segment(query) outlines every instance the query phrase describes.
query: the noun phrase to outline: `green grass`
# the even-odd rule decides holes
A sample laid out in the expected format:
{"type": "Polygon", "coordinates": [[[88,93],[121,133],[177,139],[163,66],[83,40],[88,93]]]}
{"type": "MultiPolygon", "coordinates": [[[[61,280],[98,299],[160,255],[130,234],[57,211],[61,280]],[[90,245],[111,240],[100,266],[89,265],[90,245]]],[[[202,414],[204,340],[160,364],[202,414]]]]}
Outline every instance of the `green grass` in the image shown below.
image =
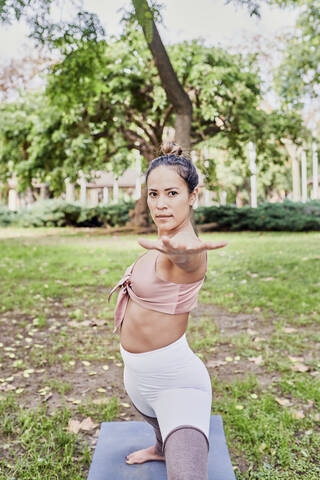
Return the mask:
{"type": "MultiPolygon", "coordinates": [[[[0,480],[67,479],[86,479],[96,440],[94,431],[69,433],[67,427],[70,420],[90,418],[96,423],[128,418],[127,400],[120,396],[122,381],[122,364],[117,337],[112,337],[113,317],[116,295],[108,305],[107,296],[110,289],[122,276],[126,267],[145,251],[137,243],[137,236],[107,236],[71,229],[6,229],[0,231],[0,480]]],[[[208,273],[199,296],[199,303],[208,308],[196,321],[191,314],[187,336],[191,347],[205,363],[221,361],[220,366],[209,370],[212,380],[213,396],[212,413],[222,414],[228,444],[237,479],[292,480],[298,478],[317,480],[320,475],[319,381],[320,261],[320,233],[208,233],[199,235],[201,239],[215,242],[228,241],[227,248],[209,252],[208,273]],[[217,326],[224,310],[229,316],[217,326]]]]}
{"type": "MultiPolygon", "coordinates": [[[[91,461],[91,453],[84,436],[66,431],[72,413],[68,408],[63,407],[48,415],[46,405],[30,410],[19,407],[18,402],[11,393],[6,399],[0,401],[0,414],[2,421],[1,435],[6,443],[2,444],[2,448],[5,453],[5,458],[0,460],[0,478],[8,480],[20,479],[18,480],[31,479],[37,480],[50,479],[80,479],[86,478],[86,474],[91,461]]],[[[117,413],[118,408],[116,398],[113,401],[99,410],[96,406],[89,405],[78,409],[78,413],[89,415],[98,422],[105,421],[111,421],[117,413]]]]}

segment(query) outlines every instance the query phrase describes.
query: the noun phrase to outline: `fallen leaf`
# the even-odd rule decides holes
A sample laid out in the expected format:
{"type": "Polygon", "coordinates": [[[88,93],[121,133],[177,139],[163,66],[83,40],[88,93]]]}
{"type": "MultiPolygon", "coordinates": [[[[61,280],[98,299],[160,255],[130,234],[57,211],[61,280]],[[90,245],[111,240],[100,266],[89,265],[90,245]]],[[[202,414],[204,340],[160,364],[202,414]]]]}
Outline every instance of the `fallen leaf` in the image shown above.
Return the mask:
{"type": "Polygon", "coordinates": [[[293,362],[300,362],[304,360],[304,357],[302,357],[288,356],[289,359],[293,362]]]}
{"type": "Polygon", "coordinates": [[[286,327],[282,330],[287,333],[292,333],[297,332],[297,329],[296,329],[292,327],[286,327]]]}
{"type": "Polygon", "coordinates": [[[258,333],[257,331],[249,328],[246,330],[249,335],[254,335],[258,333]]]}
{"type": "Polygon", "coordinates": [[[276,402],[282,406],[287,406],[291,405],[291,403],[289,399],[283,398],[275,397],[276,402]]]}
{"type": "Polygon", "coordinates": [[[79,432],[81,423],[77,420],[74,420],[70,419],[68,423],[67,431],[70,433],[74,433],[77,434],[79,432]]]}
{"type": "Polygon", "coordinates": [[[52,397],[52,395],[54,394],[50,393],[49,394],[45,396],[42,400],[44,402],[45,402],[52,397]]]}
{"type": "Polygon", "coordinates": [[[291,411],[290,409],[291,415],[294,417],[292,418],[300,419],[305,417],[305,416],[302,410],[296,410],[292,409],[291,411]]]}
{"type": "Polygon", "coordinates": [[[263,363],[263,359],[261,355],[257,357],[251,357],[247,358],[250,359],[248,360],[253,362],[257,365],[261,365],[263,363]]]}
{"type": "Polygon", "coordinates": [[[66,399],[67,401],[72,403],[75,404],[80,404],[81,402],[82,401],[78,399],[74,399],[73,397],[66,397],[66,399]]]}
{"type": "Polygon", "coordinates": [[[83,325],[83,323],[81,322],[76,321],[72,320],[74,321],[70,321],[68,322],[68,326],[69,326],[77,328],[81,328],[83,325]]]}
{"type": "Polygon", "coordinates": [[[310,368],[310,367],[302,363],[295,363],[291,368],[291,370],[299,372],[305,372],[311,369],[310,368]]]}
{"type": "Polygon", "coordinates": [[[106,389],[102,387],[101,387],[97,389],[97,392],[102,393],[106,392],[106,389]]]}
{"type": "Polygon", "coordinates": [[[11,391],[16,390],[17,387],[13,385],[9,385],[5,384],[3,386],[2,384],[1,390],[6,391],[11,391]]]}
{"type": "Polygon", "coordinates": [[[228,362],[221,360],[211,360],[207,362],[207,367],[210,368],[215,368],[222,365],[224,365],[228,362]]]}
{"type": "Polygon", "coordinates": [[[127,403],[123,402],[119,404],[126,408],[130,408],[130,405],[127,403]]]}
{"type": "Polygon", "coordinates": [[[102,398],[94,399],[93,402],[94,403],[98,405],[107,403],[109,402],[109,398],[108,397],[104,397],[102,398]]]}
{"type": "Polygon", "coordinates": [[[105,370],[109,370],[109,366],[108,365],[104,365],[101,367],[105,370]]]}
{"type": "Polygon", "coordinates": [[[91,320],[90,324],[93,325],[102,326],[106,324],[106,320],[100,319],[94,319],[96,320],[91,320]]]}
{"type": "Polygon", "coordinates": [[[254,342],[264,341],[265,339],[261,337],[258,336],[254,338],[254,342]]]}
{"type": "Polygon", "coordinates": [[[92,419],[89,417],[88,417],[82,421],[80,425],[80,429],[85,431],[89,431],[94,429],[99,426],[98,425],[98,424],[93,423],[92,419]]]}

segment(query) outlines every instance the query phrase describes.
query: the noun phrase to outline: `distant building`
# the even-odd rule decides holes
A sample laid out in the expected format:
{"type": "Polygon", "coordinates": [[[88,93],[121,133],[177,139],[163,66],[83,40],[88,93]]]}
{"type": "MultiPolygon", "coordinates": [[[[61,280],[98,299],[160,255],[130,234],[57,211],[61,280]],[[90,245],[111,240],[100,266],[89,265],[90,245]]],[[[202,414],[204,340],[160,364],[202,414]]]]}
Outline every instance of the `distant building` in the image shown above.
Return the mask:
{"type": "MultiPolygon", "coordinates": [[[[91,181],[87,181],[81,171],[76,183],[72,184],[66,178],[66,190],[60,197],[69,202],[78,202],[89,207],[93,207],[102,204],[112,204],[117,203],[123,200],[135,200],[141,197],[141,187],[145,181],[144,174],[140,174],[140,169],[138,164],[138,168],[129,168],[117,179],[113,172],[103,171],[94,171],[92,177],[94,177],[91,181]]],[[[7,198],[0,199],[2,203],[6,203],[11,210],[15,210],[29,205],[37,200],[48,198],[48,184],[33,181],[31,186],[26,193],[17,193],[17,179],[14,177],[8,181],[7,198]]],[[[207,190],[204,185],[204,175],[199,171],[199,186],[198,202],[196,202],[195,208],[200,205],[208,206],[218,203],[216,192],[207,190]]]]}

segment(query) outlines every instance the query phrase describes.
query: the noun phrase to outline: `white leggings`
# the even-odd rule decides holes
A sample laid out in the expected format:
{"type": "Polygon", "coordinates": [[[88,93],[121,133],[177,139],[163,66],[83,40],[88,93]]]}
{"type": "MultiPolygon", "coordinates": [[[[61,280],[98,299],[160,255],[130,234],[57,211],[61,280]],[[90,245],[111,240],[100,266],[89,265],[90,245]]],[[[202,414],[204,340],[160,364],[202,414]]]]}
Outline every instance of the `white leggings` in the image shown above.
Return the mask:
{"type": "Polygon", "coordinates": [[[184,334],[178,340],[164,347],[155,350],[139,353],[127,352],[120,343],[120,350],[124,364],[124,386],[132,402],[140,412],[149,417],[157,417],[164,445],[170,432],[182,426],[192,426],[204,433],[209,449],[209,433],[212,397],[212,390],[210,376],[203,362],[191,349],[184,334]]]}

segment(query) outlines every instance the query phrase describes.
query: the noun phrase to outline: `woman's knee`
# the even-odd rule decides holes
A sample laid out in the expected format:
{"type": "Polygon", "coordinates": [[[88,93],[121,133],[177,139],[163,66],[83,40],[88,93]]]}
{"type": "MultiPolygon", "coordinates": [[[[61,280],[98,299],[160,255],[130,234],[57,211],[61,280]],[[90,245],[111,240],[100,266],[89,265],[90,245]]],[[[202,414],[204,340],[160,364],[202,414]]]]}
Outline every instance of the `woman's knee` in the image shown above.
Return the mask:
{"type": "Polygon", "coordinates": [[[164,442],[164,451],[168,476],[168,480],[193,480],[196,478],[199,480],[207,480],[208,476],[208,455],[209,445],[208,440],[205,434],[197,428],[190,426],[181,426],[169,433],[164,442]]]}

